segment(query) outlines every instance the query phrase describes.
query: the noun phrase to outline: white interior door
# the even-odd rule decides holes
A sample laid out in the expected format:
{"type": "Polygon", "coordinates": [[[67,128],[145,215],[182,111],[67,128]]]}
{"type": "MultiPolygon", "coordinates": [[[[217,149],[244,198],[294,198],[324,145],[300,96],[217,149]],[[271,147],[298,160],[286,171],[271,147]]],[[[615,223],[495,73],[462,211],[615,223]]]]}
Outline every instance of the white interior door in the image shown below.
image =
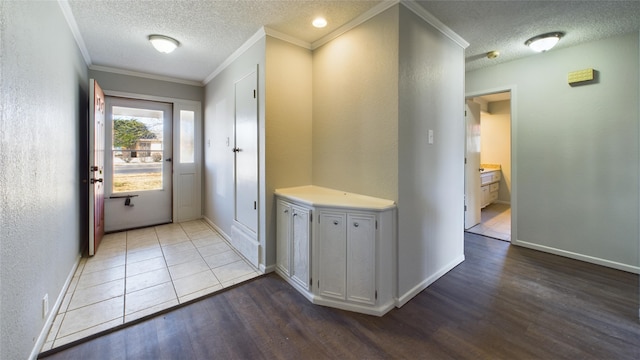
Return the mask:
{"type": "Polygon", "coordinates": [[[257,72],[253,72],[242,79],[235,84],[235,146],[233,150],[235,155],[235,220],[253,233],[257,233],[258,213],[257,209],[258,193],[258,117],[257,82],[257,72]]]}
{"type": "Polygon", "coordinates": [[[470,100],[467,100],[465,109],[466,133],[465,193],[465,229],[469,229],[481,222],[481,190],[480,167],[481,134],[480,121],[480,105],[470,100]]]}
{"type": "Polygon", "coordinates": [[[172,222],[172,119],[173,105],[168,103],[107,96],[106,142],[108,151],[105,160],[105,231],[114,231],[148,226],[172,222]]]}

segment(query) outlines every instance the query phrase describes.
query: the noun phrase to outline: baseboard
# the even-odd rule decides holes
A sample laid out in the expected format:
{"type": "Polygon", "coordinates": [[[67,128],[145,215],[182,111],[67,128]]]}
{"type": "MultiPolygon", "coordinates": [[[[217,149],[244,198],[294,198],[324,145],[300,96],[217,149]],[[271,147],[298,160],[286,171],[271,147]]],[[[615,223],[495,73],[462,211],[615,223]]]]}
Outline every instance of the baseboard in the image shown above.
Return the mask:
{"type": "Polygon", "coordinates": [[[260,270],[265,274],[273,272],[276,270],[276,266],[277,265],[273,264],[265,267],[263,264],[260,264],[260,270]]]}
{"type": "Polygon", "coordinates": [[[40,333],[29,357],[29,359],[36,359],[47,339],[50,330],[61,306],[67,291],[72,281],[79,264],[82,257],[79,253],[75,262],[55,302],[50,310],[44,325],[40,333]]]}
{"type": "Polygon", "coordinates": [[[433,275],[424,280],[418,284],[401,296],[398,297],[395,302],[396,307],[400,308],[401,307],[426,288],[441,277],[454,268],[465,260],[464,253],[453,260],[453,261],[443,267],[433,275]]]}
{"type": "Polygon", "coordinates": [[[637,274],[640,274],[640,267],[621,263],[613,261],[582,254],[564,250],[533,243],[520,240],[512,240],[511,244],[536,250],[573,259],[595,264],[615,269],[637,274]]]}

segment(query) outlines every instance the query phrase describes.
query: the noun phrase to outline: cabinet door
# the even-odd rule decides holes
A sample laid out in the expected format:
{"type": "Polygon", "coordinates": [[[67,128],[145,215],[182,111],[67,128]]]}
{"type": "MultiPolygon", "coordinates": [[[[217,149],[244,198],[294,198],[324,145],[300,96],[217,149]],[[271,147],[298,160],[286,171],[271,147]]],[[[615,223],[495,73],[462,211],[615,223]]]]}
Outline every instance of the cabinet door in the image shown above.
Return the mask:
{"type": "Polygon", "coordinates": [[[347,300],[360,303],[375,304],[375,265],[376,261],[375,256],[376,251],[375,244],[376,235],[375,224],[376,219],[374,215],[366,214],[348,214],[347,223],[347,300]]]}
{"type": "Polygon", "coordinates": [[[292,206],[292,232],[293,230],[291,253],[291,278],[298,283],[305,289],[309,290],[310,250],[310,234],[309,230],[310,218],[310,210],[296,206],[292,206]]]}
{"type": "Polygon", "coordinates": [[[321,211],[318,215],[318,237],[317,242],[319,251],[318,260],[319,277],[318,282],[318,288],[321,296],[331,297],[343,300],[347,299],[346,298],[346,214],[337,212],[327,212],[321,211]]]}
{"type": "Polygon", "coordinates": [[[281,200],[277,201],[276,215],[277,219],[276,230],[276,241],[277,253],[276,251],[277,260],[276,265],[278,270],[284,275],[289,276],[290,270],[290,248],[292,208],[290,204],[281,200]]]}

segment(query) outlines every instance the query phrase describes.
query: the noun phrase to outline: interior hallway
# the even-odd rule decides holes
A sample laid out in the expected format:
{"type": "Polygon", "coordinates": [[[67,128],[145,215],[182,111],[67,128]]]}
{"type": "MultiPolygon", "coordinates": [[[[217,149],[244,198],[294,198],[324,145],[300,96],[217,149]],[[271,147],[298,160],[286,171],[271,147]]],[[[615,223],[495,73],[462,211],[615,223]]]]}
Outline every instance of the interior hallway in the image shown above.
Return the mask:
{"type": "Polygon", "coordinates": [[[472,233],[506,241],[511,241],[511,211],[510,204],[492,203],[481,210],[481,222],[465,231],[472,233]]]}
{"type": "Polygon", "coordinates": [[[44,345],[42,352],[180,304],[260,275],[258,271],[248,263],[214,230],[203,220],[163,225],[105,235],[96,255],[90,258],[83,257],[80,262],[44,345]]]}

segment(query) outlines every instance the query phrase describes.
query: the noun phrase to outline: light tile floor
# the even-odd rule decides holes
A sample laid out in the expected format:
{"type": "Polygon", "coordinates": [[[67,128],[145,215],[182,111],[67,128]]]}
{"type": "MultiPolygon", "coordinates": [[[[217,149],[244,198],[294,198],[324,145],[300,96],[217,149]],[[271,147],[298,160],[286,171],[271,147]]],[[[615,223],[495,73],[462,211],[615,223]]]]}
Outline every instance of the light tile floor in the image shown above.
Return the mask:
{"type": "Polygon", "coordinates": [[[90,258],[82,258],[41,351],[45,351],[211,293],[260,275],[256,269],[248,263],[214,230],[203,220],[163,225],[105,235],[96,255],[90,258]]]}
{"type": "Polygon", "coordinates": [[[465,231],[494,238],[507,241],[511,241],[511,209],[509,204],[493,203],[482,209],[481,214],[481,223],[465,231]]]}

